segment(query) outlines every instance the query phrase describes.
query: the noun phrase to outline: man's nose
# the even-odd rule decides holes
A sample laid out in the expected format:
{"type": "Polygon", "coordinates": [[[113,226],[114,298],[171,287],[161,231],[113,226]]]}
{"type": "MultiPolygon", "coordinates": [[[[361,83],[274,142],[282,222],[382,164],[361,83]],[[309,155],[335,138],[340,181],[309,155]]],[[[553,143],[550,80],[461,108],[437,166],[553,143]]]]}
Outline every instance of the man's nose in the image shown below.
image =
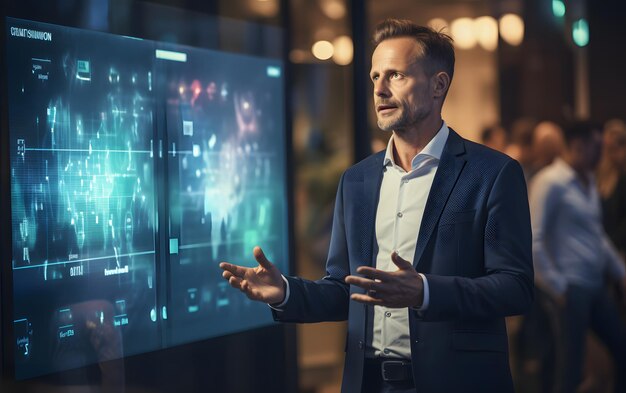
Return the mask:
{"type": "Polygon", "coordinates": [[[374,87],[374,94],[379,97],[389,97],[390,95],[389,89],[382,79],[380,80],[375,82],[374,87]]]}

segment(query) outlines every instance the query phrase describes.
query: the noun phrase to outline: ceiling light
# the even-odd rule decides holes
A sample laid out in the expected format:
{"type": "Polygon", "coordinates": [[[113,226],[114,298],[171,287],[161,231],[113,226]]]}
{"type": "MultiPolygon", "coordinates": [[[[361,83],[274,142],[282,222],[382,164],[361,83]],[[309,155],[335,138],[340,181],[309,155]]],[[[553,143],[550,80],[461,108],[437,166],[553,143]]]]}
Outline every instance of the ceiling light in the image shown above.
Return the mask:
{"type": "Polygon", "coordinates": [[[334,46],[328,41],[322,40],[316,42],[312,47],[312,52],[314,56],[318,59],[322,60],[326,60],[332,57],[334,52],[334,46]]]}

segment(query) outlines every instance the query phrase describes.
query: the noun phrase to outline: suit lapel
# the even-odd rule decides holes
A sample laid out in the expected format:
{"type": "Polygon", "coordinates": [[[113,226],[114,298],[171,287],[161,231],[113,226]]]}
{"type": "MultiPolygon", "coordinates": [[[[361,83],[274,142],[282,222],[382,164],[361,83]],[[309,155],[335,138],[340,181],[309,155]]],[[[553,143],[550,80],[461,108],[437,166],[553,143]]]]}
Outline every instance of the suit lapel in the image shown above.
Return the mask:
{"type": "Polygon", "coordinates": [[[363,172],[363,194],[361,199],[356,203],[362,203],[361,212],[363,218],[360,230],[361,234],[360,238],[362,254],[366,259],[361,262],[375,267],[375,258],[378,246],[375,240],[376,213],[380,195],[380,190],[383,173],[383,164],[384,152],[380,152],[363,172]]]}
{"type": "Polygon", "coordinates": [[[465,148],[463,140],[457,133],[450,128],[450,133],[442,154],[439,164],[426,204],[418,236],[415,253],[413,261],[414,266],[418,265],[427,244],[437,224],[451,192],[464,166],[466,161],[464,157],[465,152],[465,148]]]}
{"type": "MultiPolygon", "coordinates": [[[[364,260],[359,262],[364,265],[376,267],[376,256],[378,253],[378,245],[375,234],[376,218],[377,209],[380,196],[380,191],[383,175],[383,169],[384,151],[376,155],[375,158],[363,172],[363,196],[356,202],[361,204],[362,225],[359,231],[360,235],[359,239],[364,260]]],[[[372,325],[370,321],[373,321],[374,313],[374,307],[363,305],[365,320],[363,325],[364,333],[364,340],[368,340],[368,338],[372,333],[372,325]]],[[[365,293],[364,289],[361,293],[365,293]]]]}

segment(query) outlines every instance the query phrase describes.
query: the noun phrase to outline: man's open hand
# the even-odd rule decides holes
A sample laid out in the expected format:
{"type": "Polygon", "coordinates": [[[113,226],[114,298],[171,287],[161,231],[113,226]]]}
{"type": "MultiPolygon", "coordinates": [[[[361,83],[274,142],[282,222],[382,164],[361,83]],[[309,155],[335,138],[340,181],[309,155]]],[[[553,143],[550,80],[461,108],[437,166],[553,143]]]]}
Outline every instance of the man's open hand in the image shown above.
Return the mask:
{"type": "Polygon", "coordinates": [[[364,304],[377,305],[393,308],[416,307],[420,307],[423,302],[424,288],[422,279],[417,272],[411,263],[403,259],[396,252],[392,252],[391,258],[394,264],[398,267],[398,271],[390,272],[383,271],[367,266],[362,266],[357,269],[357,272],[365,277],[361,277],[350,275],[345,278],[346,283],[360,287],[366,290],[367,294],[352,294],[351,299],[364,304]]]}
{"type": "Polygon", "coordinates": [[[284,282],[282,278],[281,273],[265,256],[261,248],[257,246],[253,251],[254,256],[259,265],[253,268],[249,268],[236,265],[225,262],[220,263],[219,267],[224,270],[222,275],[229,283],[234,288],[238,289],[244,293],[248,298],[270,304],[275,304],[283,302],[285,297],[284,282]]]}

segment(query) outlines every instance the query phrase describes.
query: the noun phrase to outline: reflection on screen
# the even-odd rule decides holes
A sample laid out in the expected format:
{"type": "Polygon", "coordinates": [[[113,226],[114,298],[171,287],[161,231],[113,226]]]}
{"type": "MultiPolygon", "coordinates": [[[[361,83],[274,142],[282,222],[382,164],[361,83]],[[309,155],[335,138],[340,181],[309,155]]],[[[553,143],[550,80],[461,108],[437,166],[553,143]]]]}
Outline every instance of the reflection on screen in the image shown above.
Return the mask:
{"type": "Polygon", "coordinates": [[[259,244],[284,272],[288,266],[287,255],[282,78],[279,61],[190,48],[7,18],[8,87],[11,166],[15,356],[17,378],[26,378],[272,323],[267,309],[226,288],[217,265],[221,260],[252,266],[251,249],[259,244]]]}

